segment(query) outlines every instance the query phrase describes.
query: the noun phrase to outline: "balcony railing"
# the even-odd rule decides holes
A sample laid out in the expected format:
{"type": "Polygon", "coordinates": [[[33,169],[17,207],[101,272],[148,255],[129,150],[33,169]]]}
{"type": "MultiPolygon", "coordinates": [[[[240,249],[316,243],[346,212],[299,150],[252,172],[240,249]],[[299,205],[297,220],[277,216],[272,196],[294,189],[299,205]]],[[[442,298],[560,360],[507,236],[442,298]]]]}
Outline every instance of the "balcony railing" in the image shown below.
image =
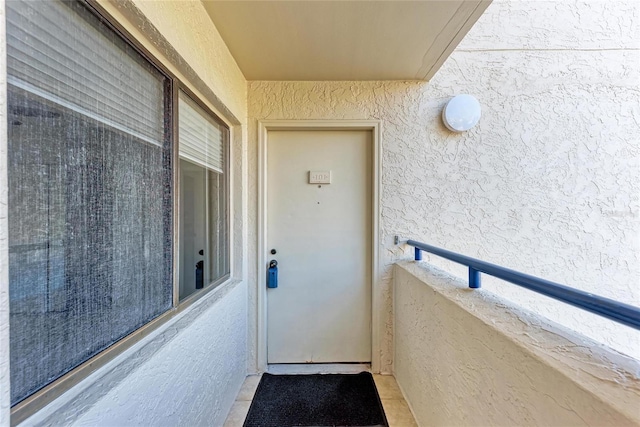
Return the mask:
{"type": "Polygon", "coordinates": [[[634,328],[640,330],[640,308],[543,279],[483,261],[413,240],[408,240],[407,244],[415,248],[415,261],[422,261],[422,250],[449,260],[469,267],[469,288],[481,288],[481,282],[480,274],[484,273],[536,292],[634,328]]]}

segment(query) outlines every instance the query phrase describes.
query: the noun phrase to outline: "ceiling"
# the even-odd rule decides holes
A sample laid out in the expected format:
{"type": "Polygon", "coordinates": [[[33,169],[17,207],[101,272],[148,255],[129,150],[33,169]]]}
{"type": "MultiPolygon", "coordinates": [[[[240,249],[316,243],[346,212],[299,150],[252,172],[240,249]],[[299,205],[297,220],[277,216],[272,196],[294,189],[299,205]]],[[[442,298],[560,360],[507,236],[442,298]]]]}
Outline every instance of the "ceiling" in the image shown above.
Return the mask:
{"type": "Polygon", "coordinates": [[[427,80],[431,78],[490,3],[490,0],[394,1],[310,1],[291,0],[287,1],[203,0],[204,6],[245,76],[249,80],[286,80],[297,81],[346,80],[427,80]]]}

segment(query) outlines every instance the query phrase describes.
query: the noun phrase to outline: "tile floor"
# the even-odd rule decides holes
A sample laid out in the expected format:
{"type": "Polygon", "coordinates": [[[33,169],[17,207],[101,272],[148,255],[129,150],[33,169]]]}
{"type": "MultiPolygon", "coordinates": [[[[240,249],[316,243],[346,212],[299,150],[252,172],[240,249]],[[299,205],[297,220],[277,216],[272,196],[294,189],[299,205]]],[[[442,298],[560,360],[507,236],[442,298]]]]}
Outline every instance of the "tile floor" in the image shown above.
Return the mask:
{"type": "MultiPolygon", "coordinates": [[[[418,427],[401,393],[393,376],[373,374],[374,379],[390,427],[418,427]]],[[[248,412],[250,404],[260,380],[260,374],[247,377],[232,407],[225,423],[223,427],[242,427],[245,418],[248,412]]]]}

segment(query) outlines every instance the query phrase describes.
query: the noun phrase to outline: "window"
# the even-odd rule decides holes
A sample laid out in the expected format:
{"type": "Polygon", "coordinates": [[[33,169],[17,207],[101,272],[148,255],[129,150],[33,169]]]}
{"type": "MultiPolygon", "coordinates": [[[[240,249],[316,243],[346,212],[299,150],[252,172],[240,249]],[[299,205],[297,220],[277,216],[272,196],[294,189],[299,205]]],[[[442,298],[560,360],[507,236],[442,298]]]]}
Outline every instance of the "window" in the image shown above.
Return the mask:
{"type": "MultiPolygon", "coordinates": [[[[47,1],[7,1],[8,120],[9,230],[11,401],[17,403],[172,307],[172,163],[170,119],[167,115],[171,81],[79,2],[47,1]]],[[[208,176],[209,206],[216,194],[215,177],[223,181],[221,171],[208,176]]],[[[210,265],[210,278],[220,273],[210,265]]],[[[224,226],[209,232],[226,233],[224,226]]]]}
{"type": "Polygon", "coordinates": [[[217,284],[229,275],[229,226],[227,201],[228,187],[227,172],[227,151],[229,135],[228,129],[184,92],[180,90],[179,101],[179,143],[180,165],[180,265],[179,295],[181,300],[191,295],[208,284],[217,284]]]}
{"type": "Polygon", "coordinates": [[[174,97],[173,88],[180,83],[166,71],[152,63],[81,1],[55,0],[40,2],[18,0],[7,2],[7,25],[9,224],[11,403],[17,404],[154,319],[171,317],[174,295],[183,300],[201,288],[213,288],[229,276],[229,128],[193,96],[182,90],[174,97]],[[172,188],[174,160],[178,162],[180,189],[177,201],[172,188]],[[179,242],[173,242],[173,210],[179,204],[179,242]],[[178,131],[178,154],[173,149],[174,125],[178,131]],[[178,283],[173,283],[173,268],[179,268],[178,283]],[[179,258],[174,266],[173,248],[178,248],[179,258]],[[170,112],[177,110],[177,123],[170,112]]]}

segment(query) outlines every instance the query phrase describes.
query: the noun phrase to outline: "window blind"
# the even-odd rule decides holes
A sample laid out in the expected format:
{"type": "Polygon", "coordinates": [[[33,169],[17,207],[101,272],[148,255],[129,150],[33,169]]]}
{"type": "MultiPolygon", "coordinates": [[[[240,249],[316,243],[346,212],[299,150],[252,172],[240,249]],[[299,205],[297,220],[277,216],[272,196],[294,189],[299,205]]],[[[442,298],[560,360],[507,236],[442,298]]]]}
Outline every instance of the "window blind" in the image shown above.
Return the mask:
{"type": "Polygon", "coordinates": [[[171,308],[173,300],[172,261],[172,202],[171,143],[165,136],[166,87],[169,80],[80,1],[51,1],[13,0],[6,3],[8,66],[7,102],[8,240],[9,261],[11,404],[18,403],[171,308]]]}
{"type": "Polygon", "coordinates": [[[11,28],[7,32],[7,65],[10,84],[49,100],[153,144],[161,145],[164,132],[163,80],[147,78],[153,67],[139,58],[123,61],[122,50],[129,54],[128,58],[135,58],[132,47],[122,41],[114,40],[108,28],[97,28],[85,20],[77,19],[71,11],[69,6],[59,1],[9,1],[6,6],[11,18],[8,24],[11,28]],[[114,50],[114,42],[120,48],[114,50]]]}
{"type": "Polygon", "coordinates": [[[224,135],[220,124],[216,123],[212,118],[187,95],[181,90],[179,100],[179,151],[180,157],[223,174],[223,157],[224,135]]]}

